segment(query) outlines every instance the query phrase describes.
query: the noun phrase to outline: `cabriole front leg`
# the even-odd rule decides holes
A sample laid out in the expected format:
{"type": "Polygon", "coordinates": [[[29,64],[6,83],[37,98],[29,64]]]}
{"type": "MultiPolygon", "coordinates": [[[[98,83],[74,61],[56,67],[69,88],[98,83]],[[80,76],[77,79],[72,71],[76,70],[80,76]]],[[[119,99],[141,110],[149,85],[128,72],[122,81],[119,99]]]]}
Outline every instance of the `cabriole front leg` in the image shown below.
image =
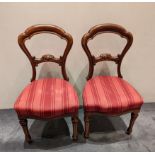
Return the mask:
{"type": "Polygon", "coordinates": [[[28,143],[32,143],[31,136],[30,136],[27,124],[27,119],[25,119],[21,118],[23,119],[19,118],[19,122],[23,130],[25,137],[25,141],[28,143]]]}
{"type": "Polygon", "coordinates": [[[139,111],[135,111],[131,113],[131,117],[129,126],[126,132],[126,134],[130,135],[132,132],[133,126],[135,122],[136,118],[137,119],[139,111]]]}

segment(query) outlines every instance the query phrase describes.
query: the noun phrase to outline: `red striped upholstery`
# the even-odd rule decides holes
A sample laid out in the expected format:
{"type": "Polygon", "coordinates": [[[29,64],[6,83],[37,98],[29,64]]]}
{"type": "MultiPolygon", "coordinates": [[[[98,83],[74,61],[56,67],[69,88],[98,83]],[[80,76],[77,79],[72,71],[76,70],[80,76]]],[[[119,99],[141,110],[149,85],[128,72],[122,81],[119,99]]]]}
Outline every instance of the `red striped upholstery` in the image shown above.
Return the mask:
{"type": "Polygon", "coordinates": [[[79,104],[77,95],[73,88],[71,84],[66,81],[62,79],[52,78],[44,78],[46,79],[42,79],[34,81],[25,88],[20,95],[15,103],[14,107],[19,116],[23,116],[44,118],[49,118],[53,117],[62,116],[66,114],[73,114],[78,112],[79,104]]]}
{"type": "Polygon", "coordinates": [[[84,103],[84,107],[85,111],[90,112],[103,112],[113,114],[124,112],[131,109],[140,108],[143,103],[143,99],[142,98],[136,90],[127,82],[120,78],[111,76],[97,76],[97,77],[90,79],[87,83],[84,89],[83,96],[84,103]]]}

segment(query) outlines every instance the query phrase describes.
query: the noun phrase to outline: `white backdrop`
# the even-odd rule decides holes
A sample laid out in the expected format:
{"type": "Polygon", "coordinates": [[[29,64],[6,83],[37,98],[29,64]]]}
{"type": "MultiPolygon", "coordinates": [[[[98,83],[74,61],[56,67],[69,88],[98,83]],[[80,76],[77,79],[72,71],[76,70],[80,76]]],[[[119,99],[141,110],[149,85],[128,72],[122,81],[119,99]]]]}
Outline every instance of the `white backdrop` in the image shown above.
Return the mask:
{"type": "MultiPolygon", "coordinates": [[[[31,78],[31,67],[28,60],[17,44],[17,36],[28,27],[35,24],[53,24],[61,27],[72,35],[74,40],[73,46],[67,60],[67,69],[71,83],[73,84],[79,95],[81,101],[81,92],[85,83],[85,78],[88,72],[88,60],[81,46],[81,39],[84,33],[86,33],[93,25],[104,23],[114,23],[122,25],[128,30],[133,33],[134,39],[133,45],[125,57],[122,66],[122,73],[125,79],[131,83],[141,94],[144,98],[145,102],[155,102],[155,19],[155,3],[0,3],[0,80],[0,108],[12,108],[15,101],[20,92],[29,82],[31,78]]],[[[32,51],[32,53],[38,57],[46,53],[55,54],[56,56],[60,54],[66,42],[58,38],[46,34],[42,36],[39,35],[33,38],[31,42],[29,41],[27,45],[32,51]]],[[[91,41],[89,45],[95,54],[111,52],[113,54],[121,50],[125,42],[121,38],[114,35],[109,34],[97,36],[95,40],[91,41]]],[[[59,66],[51,64],[44,64],[38,67],[38,73],[37,78],[56,76],[60,76],[60,70],[59,66]]],[[[95,75],[101,74],[102,75],[106,74],[115,75],[115,70],[114,63],[101,63],[96,66],[95,75]]]]}

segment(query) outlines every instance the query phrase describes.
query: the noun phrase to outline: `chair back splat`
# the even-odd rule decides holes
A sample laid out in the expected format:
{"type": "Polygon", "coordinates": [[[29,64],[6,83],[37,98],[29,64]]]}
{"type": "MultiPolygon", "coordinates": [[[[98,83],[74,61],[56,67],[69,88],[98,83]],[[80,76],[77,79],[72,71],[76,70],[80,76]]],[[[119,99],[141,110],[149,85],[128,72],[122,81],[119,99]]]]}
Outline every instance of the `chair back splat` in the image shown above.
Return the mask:
{"type": "Polygon", "coordinates": [[[64,79],[68,81],[69,79],[67,75],[65,65],[67,56],[71,48],[73,43],[73,39],[71,35],[68,33],[67,33],[61,28],[57,26],[53,25],[35,25],[26,29],[24,33],[21,33],[18,37],[18,43],[20,47],[26,55],[28,58],[31,64],[32,68],[32,75],[31,82],[35,80],[36,76],[36,66],[38,66],[38,64],[45,62],[54,62],[60,65],[61,67],[62,74],[64,79]],[[66,48],[65,49],[63,55],[58,58],[57,58],[50,54],[43,55],[41,58],[36,58],[36,57],[31,55],[25,44],[25,41],[29,39],[33,36],[41,33],[50,33],[58,36],[62,39],[66,40],[67,42],[66,48]]]}
{"type": "Polygon", "coordinates": [[[83,37],[81,41],[82,46],[88,58],[89,62],[89,72],[87,78],[87,80],[91,79],[93,75],[94,69],[94,65],[99,62],[102,61],[112,61],[116,63],[117,65],[117,71],[118,77],[123,78],[121,72],[121,63],[123,59],[123,58],[131,46],[133,41],[133,37],[131,33],[126,30],[126,29],[119,25],[113,24],[100,24],[102,25],[97,25],[91,28],[83,37]],[[113,33],[119,35],[121,37],[126,39],[127,41],[127,42],[122,52],[116,56],[112,56],[112,55],[108,53],[102,54],[98,57],[96,57],[93,55],[91,53],[90,49],[88,47],[88,42],[89,40],[94,38],[97,35],[102,33],[113,33]]]}

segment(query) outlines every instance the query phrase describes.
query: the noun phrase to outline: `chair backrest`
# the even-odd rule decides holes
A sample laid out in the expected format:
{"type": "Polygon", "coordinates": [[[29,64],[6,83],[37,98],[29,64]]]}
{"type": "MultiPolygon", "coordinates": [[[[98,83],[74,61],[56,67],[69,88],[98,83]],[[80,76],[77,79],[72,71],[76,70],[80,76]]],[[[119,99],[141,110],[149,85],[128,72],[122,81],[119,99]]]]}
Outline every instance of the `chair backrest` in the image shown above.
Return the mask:
{"type": "Polygon", "coordinates": [[[71,35],[68,33],[67,33],[61,28],[57,26],[53,25],[35,25],[26,29],[24,33],[21,33],[18,37],[18,43],[20,47],[26,55],[28,58],[31,64],[32,68],[32,76],[31,81],[35,80],[36,76],[36,66],[38,66],[38,64],[45,62],[54,62],[60,65],[61,67],[62,74],[64,79],[68,81],[69,79],[67,75],[65,65],[67,56],[71,48],[73,43],[73,39],[71,35]],[[50,33],[58,36],[62,39],[66,40],[67,44],[65,49],[63,55],[58,58],[57,58],[50,54],[43,55],[41,58],[36,58],[36,57],[31,55],[25,44],[25,41],[35,35],[39,34],[41,33],[50,33]]]}
{"type": "Polygon", "coordinates": [[[102,25],[97,25],[91,28],[82,38],[81,43],[84,50],[88,58],[89,62],[89,72],[87,78],[88,81],[93,76],[94,66],[95,64],[101,61],[112,61],[116,63],[117,65],[117,71],[118,77],[122,78],[121,69],[120,71],[121,65],[121,63],[123,58],[128,50],[132,44],[133,40],[133,37],[131,33],[127,31],[126,30],[126,29],[119,25],[113,24],[100,24],[102,25]],[[127,42],[124,48],[121,53],[116,56],[112,56],[111,54],[106,53],[102,54],[98,57],[96,57],[90,53],[92,52],[90,50],[88,47],[88,42],[89,40],[94,38],[97,35],[102,33],[113,33],[117,34],[121,37],[126,39],[127,41],[127,42]]]}

